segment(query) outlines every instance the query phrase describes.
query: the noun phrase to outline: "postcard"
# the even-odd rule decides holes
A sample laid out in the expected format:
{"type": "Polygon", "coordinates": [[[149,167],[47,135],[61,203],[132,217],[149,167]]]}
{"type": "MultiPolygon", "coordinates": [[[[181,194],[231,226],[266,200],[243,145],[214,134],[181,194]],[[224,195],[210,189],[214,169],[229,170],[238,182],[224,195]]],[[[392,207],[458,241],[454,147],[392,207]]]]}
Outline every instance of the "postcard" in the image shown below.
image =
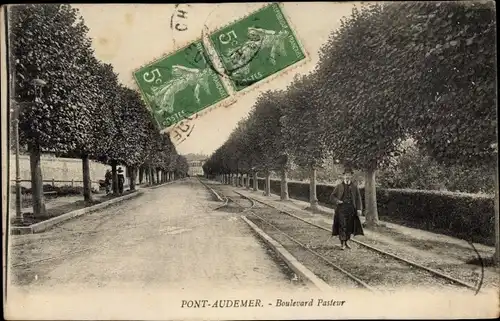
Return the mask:
{"type": "Polygon", "coordinates": [[[231,320],[494,318],[499,317],[500,227],[498,193],[496,7],[492,1],[436,2],[268,2],[148,4],[70,4],[41,3],[2,6],[2,111],[2,186],[4,318],[10,320],[231,320]]]}

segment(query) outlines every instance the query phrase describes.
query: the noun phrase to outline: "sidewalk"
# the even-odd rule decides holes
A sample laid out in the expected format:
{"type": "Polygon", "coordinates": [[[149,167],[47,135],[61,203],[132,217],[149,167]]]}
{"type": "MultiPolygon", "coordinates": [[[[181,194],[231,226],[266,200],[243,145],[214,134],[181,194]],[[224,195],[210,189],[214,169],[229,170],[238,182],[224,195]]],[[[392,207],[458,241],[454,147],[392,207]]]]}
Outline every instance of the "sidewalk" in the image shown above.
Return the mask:
{"type": "MultiPolygon", "coordinates": [[[[45,200],[45,204],[46,210],[48,210],[59,207],[68,205],[80,201],[84,199],[82,193],[77,195],[70,195],[51,198],[45,200]]],[[[98,193],[93,193],[92,196],[93,200],[97,201],[101,201],[107,197],[105,191],[101,191],[98,193]]],[[[21,211],[23,214],[32,212],[32,206],[22,207],[21,211]]],[[[10,204],[10,209],[15,212],[15,195],[13,195],[10,204]]],[[[124,192],[130,187],[127,183],[124,187],[124,192]]],[[[136,189],[140,189],[140,186],[136,185],[136,189]]]]}

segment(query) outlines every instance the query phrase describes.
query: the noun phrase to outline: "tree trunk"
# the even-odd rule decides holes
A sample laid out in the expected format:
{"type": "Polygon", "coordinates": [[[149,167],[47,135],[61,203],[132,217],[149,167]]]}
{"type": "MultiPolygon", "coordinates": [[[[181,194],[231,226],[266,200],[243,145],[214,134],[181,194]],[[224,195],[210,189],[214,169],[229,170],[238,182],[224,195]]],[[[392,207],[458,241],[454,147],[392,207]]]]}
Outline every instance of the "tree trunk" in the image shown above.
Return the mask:
{"type": "Polygon", "coordinates": [[[156,181],[159,185],[161,183],[160,178],[160,169],[156,168],[156,181]]]}
{"type": "Polygon", "coordinates": [[[257,173],[258,175],[257,171],[254,171],[253,174],[253,189],[254,191],[258,191],[258,180],[257,173]]]}
{"type": "Polygon", "coordinates": [[[131,166],[129,170],[130,176],[130,185],[129,187],[130,191],[135,191],[136,187],[136,185],[137,167],[133,166],[131,166]]]}
{"type": "Polygon", "coordinates": [[[111,161],[112,173],[112,190],[114,195],[118,194],[118,183],[117,166],[117,162],[114,160],[111,161]]]}
{"type": "Polygon", "coordinates": [[[30,156],[31,185],[32,192],[33,206],[33,215],[36,217],[43,216],[46,214],[45,207],[43,189],[43,181],[40,163],[41,151],[40,147],[36,144],[30,144],[29,148],[30,156]]]}
{"type": "Polygon", "coordinates": [[[143,168],[141,165],[139,168],[138,178],[139,180],[139,184],[142,184],[143,180],[143,168]]]}
{"type": "Polygon", "coordinates": [[[317,183],[316,180],[316,170],[312,165],[309,172],[310,192],[309,190],[310,198],[310,209],[314,210],[318,209],[318,202],[316,188],[317,183]]]}
{"type": "Polygon", "coordinates": [[[271,181],[270,178],[271,174],[270,171],[267,170],[265,174],[266,175],[265,180],[265,196],[270,196],[271,194],[271,189],[270,185],[271,181]]]}
{"type": "Polygon", "coordinates": [[[289,200],[288,186],[287,177],[287,173],[286,168],[282,168],[281,171],[281,181],[280,194],[280,198],[282,201],[286,201],[289,200]]]}
{"type": "Polygon", "coordinates": [[[250,177],[249,173],[246,174],[246,178],[245,185],[246,189],[250,189],[250,177]]]}
{"type": "Polygon", "coordinates": [[[494,172],[495,188],[495,198],[494,202],[495,214],[495,249],[494,260],[497,265],[500,265],[500,228],[499,205],[499,191],[498,166],[496,166],[496,168],[494,172]]]}
{"type": "Polygon", "coordinates": [[[83,190],[84,200],[86,203],[90,203],[92,201],[91,184],[90,169],[89,158],[88,154],[84,154],[81,158],[82,158],[82,162],[83,182],[83,190]]]}
{"type": "Polygon", "coordinates": [[[371,226],[378,225],[379,223],[378,213],[377,206],[375,178],[376,170],[372,168],[365,171],[365,191],[366,221],[366,225],[371,226]]]}

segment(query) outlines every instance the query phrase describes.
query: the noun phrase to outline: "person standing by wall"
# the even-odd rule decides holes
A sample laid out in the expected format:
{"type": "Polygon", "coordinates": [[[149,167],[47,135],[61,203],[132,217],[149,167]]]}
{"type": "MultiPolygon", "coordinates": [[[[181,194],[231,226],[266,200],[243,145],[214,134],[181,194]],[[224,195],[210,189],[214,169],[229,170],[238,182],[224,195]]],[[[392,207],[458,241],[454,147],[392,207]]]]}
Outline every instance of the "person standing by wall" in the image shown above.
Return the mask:
{"type": "Polygon", "coordinates": [[[363,229],[359,217],[362,212],[362,203],[361,194],[357,185],[352,180],[353,173],[352,170],[345,170],[342,177],[343,181],[335,187],[330,197],[330,201],[336,205],[332,229],[332,236],[337,236],[338,234],[341,244],[341,249],[350,248],[348,241],[352,235],[364,235],[363,229]]]}
{"type": "Polygon", "coordinates": [[[117,171],[118,181],[118,186],[119,194],[123,194],[124,188],[125,177],[124,174],[123,170],[120,166],[117,171]]]}
{"type": "Polygon", "coordinates": [[[110,169],[107,169],[105,175],[105,183],[106,195],[108,195],[110,193],[112,177],[112,173],[111,173],[110,169]]]}

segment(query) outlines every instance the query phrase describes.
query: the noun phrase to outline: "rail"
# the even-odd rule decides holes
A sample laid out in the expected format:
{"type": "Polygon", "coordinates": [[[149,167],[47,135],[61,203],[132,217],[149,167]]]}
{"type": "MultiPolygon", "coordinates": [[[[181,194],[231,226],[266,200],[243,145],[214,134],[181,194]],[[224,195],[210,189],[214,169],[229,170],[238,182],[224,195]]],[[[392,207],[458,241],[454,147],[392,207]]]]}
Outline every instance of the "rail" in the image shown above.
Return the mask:
{"type": "MultiPolygon", "coordinates": [[[[426,271],[438,277],[449,281],[460,286],[476,291],[477,294],[480,291],[476,287],[463,281],[430,268],[417,263],[387,252],[367,244],[358,240],[353,240],[351,241],[371,250],[379,253],[383,255],[405,263],[418,269],[426,271]]],[[[294,218],[303,222],[310,225],[325,231],[331,232],[330,230],[324,227],[308,221],[289,212],[285,210],[279,208],[271,204],[249,196],[243,194],[236,191],[233,191],[237,194],[243,197],[248,199],[252,199],[257,202],[269,207],[273,208],[279,212],[294,218]]]]}
{"type": "Polygon", "coordinates": [[[233,191],[237,194],[250,202],[251,206],[246,208],[237,202],[233,200],[234,199],[225,195],[223,196],[229,199],[243,209],[242,213],[243,212],[250,212],[256,217],[270,226],[295,243],[308,252],[312,254],[322,260],[327,264],[331,266],[349,278],[361,287],[371,292],[376,292],[376,289],[370,286],[366,283],[357,277],[346,270],[342,268],[328,259],[324,256],[311,249],[307,246],[285,232],[256,213],[255,209],[256,201],[258,202],[258,200],[253,199],[237,192],[233,191]]]}

